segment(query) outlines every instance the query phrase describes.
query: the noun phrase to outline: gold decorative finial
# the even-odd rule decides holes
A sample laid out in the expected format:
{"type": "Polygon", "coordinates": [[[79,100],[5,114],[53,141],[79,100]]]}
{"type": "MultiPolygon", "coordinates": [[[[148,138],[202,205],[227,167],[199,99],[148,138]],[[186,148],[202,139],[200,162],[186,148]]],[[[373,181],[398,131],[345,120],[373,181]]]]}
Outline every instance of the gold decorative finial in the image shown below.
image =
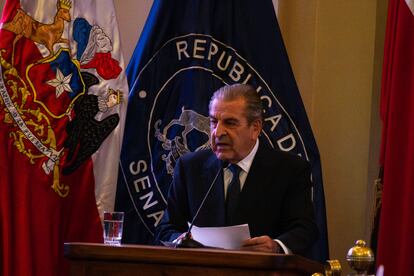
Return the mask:
{"type": "Polygon", "coordinates": [[[340,276],[342,272],[342,268],[339,261],[335,259],[331,260],[327,260],[325,266],[325,275],[328,276],[340,276]]]}
{"type": "Polygon", "coordinates": [[[350,248],[347,254],[346,259],[351,268],[357,271],[358,274],[362,274],[366,273],[374,262],[374,255],[372,250],[368,247],[366,247],[366,242],[363,240],[357,240],[352,248],[350,248]]]}

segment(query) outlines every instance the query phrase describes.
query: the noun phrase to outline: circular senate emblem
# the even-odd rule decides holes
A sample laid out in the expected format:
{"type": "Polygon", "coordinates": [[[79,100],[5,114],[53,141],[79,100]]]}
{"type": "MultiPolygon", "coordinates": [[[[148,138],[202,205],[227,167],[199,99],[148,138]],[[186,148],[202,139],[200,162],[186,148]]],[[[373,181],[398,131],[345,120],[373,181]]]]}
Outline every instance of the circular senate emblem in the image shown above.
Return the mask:
{"type": "Polygon", "coordinates": [[[172,179],[173,169],[178,158],[188,152],[209,148],[209,132],[208,103],[214,91],[226,84],[243,83],[252,85],[260,95],[264,108],[264,122],[262,134],[271,145],[285,151],[292,151],[308,159],[302,138],[290,116],[278,100],[276,91],[272,91],[267,83],[253,67],[234,49],[210,36],[201,34],[189,34],[168,40],[143,66],[131,88],[121,163],[121,174],[137,213],[147,229],[152,232],[161,220],[166,203],[167,192],[172,179]]]}

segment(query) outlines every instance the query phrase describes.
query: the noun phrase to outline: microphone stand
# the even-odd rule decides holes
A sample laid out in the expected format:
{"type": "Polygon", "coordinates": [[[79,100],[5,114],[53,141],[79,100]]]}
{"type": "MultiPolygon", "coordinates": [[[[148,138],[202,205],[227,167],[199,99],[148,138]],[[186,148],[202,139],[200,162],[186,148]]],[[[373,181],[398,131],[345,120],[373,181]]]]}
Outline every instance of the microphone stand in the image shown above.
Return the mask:
{"type": "Polygon", "coordinates": [[[220,168],[216,174],[209,188],[200,205],[196,213],[193,218],[188,230],[183,238],[178,240],[176,243],[175,247],[178,248],[200,248],[205,247],[203,244],[193,239],[191,235],[191,230],[198,215],[207,198],[223,168],[227,167],[228,163],[229,162],[222,161],[221,164],[220,168]]]}

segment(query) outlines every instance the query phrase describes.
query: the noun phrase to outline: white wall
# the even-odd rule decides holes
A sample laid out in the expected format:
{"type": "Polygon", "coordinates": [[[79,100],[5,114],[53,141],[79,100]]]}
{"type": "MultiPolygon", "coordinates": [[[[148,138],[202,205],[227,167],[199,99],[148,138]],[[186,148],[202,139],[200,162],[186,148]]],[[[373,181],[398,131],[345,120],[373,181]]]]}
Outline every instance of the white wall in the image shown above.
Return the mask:
{"type": "Polygon", "coordinates": [[[379,102],[382,60],[387,9],[387,0],[328,0],[279,0],[279,20],[293,69],[319,148],[321,156],[327,211],[329,240],[330,244],[330,257],[341,260],[345,275],[351,270],[345,261],[346,253],[357,239],[364,239],[368,242],[370,238],[374,180],[378,174],[379,167],[378,160],[380,139],[379,102]]]}
{"type": "Polygon", "coordinates": [[[154,0],[141,0],[137,1],[131,0],[121,0],[119,1],[114,1],[117,17],[121,38],[122,47],[124,56],[125,64],[129,64],[128,63],[138,41],[138,39],[141,33],[150,9],[154,0]]]}

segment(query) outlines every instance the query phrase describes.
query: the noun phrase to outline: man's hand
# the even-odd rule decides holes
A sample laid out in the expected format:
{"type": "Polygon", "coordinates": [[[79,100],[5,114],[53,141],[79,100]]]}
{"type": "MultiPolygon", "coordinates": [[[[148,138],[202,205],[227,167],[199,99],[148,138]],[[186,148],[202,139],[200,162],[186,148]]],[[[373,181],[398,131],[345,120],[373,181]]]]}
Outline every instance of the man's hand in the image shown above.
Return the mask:
{"type": "MultiPolygon", "coordinates": [[[[174,243],[176,244],[177,243],[186,237],[187,233],[188,232],[185,232],[183,233],[178,237],[171,242],[174,243]]],[[[192,238],[191,231],[189,234],[189,238],[192,238]]]]}
{"type": "Polygon", "coordinates": [[[268,236],[262,236],[258,237],[255,237],[250,239],[243,242],[241,250],[255,251],[266,252],[279,253],[283,253],[283,251],[279,244],[268,236]]]}

